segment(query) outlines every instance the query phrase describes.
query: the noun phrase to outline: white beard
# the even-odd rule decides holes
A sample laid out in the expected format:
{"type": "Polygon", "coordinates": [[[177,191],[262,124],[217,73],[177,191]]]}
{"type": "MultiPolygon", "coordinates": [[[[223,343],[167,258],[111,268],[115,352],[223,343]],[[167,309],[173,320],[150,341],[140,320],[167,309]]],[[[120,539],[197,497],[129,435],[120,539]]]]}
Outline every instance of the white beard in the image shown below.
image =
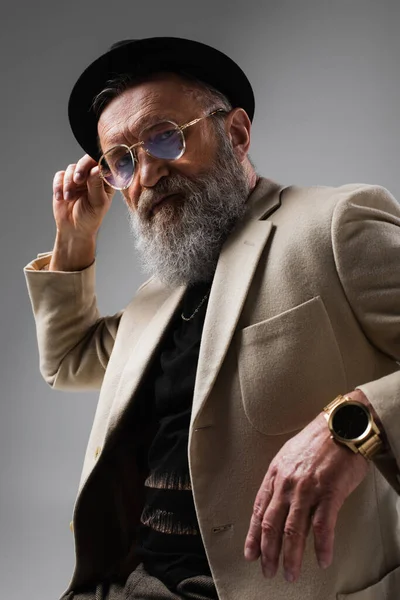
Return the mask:
{"type": "Polygon", "coordinates": [[[142,268],[148,275],[154,275],[170,287],[211,280],[213,276],[222,246],[234,227],[243,217],[246,211],[246,202],[250,189],[249,183],[242,165],[237,159],[227,138],[222,138],[220,142],[217,161],[210,171],[205,174],[192,179],[176,174],[161,180],[154,187],[144,191],[140,198],[138,211],[129,210],[128,215],[130,227],[139,256],[142,268]],[[157,212],[150,218],[148,210],[155,196],[180,192],[185,197],[182,203],[160,205],[157,212]]]}

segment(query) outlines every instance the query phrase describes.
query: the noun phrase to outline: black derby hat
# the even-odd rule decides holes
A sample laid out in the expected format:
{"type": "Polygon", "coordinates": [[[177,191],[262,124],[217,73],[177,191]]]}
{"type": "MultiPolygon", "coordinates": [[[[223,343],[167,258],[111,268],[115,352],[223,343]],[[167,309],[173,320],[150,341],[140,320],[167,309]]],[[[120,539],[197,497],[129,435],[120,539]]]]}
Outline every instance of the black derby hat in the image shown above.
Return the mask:
{"type": "Polygon", "coordinates": [[[88,66],[74,85],[69,99],[68,108],[69,121],[75,138],[87,154],[96,160],[100,157],[97,142],[97,124],[98,118],[92,108],[94,97],[107,86],[107,81],[121,74],[129,74],[139,76],[161,71],[184,72],[210,85],[227,96],[233,107],[243,107],[252,122],[254,114],[254,94],[250,83],[243,71],[234,61],[220,51],[200,42],[174,37],[155,37],[138,40],[123,40],[114,44],[109,51],[102,55],[88,66]]]}

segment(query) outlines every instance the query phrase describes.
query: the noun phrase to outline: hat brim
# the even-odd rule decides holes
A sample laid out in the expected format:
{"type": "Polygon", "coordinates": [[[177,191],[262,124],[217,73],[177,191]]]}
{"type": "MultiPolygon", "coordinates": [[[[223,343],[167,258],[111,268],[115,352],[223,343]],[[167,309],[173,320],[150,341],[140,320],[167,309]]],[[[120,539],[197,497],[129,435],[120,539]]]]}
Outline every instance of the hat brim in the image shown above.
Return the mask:
{"type": "Polygon", "coordinates": [[[250,82],[240,67],[225,54],[205,44],[196,41],[171,37],[155,37],[138,40],[126,40],[115,45],[107,52],[90,64],[81,75],[73,87],[68,104],[68,115],[73,134],[85,152],[97,161],[100,157],[97,141],[97,126],[98,118],[92,108],[93,100],[107,85],[108,81],[122,74],[129,74],[135,77],[162,71],[177,72],[183,71],[210,85],[227,96],[233,107],[240,107],[244,109],[252,122],[254,115],[255,104],[253,91],[250,82]]]}

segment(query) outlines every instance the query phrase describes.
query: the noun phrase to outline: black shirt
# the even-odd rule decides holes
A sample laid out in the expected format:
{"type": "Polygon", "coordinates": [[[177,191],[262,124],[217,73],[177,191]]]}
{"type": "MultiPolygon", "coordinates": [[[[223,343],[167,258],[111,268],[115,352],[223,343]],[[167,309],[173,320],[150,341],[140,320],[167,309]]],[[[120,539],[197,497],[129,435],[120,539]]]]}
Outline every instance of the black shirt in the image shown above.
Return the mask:
{"type": "Polygon", "coordinates": [[[161,580],[172,589],[183,579],[197,575],[211,575],[197,521],[190,481],[188,461],[188,436],[198,358],[208,296],[190,321],[181,319],[181,313],[190,318],[211,288],[211,283],[200,283],[188,289],[161,345],[159,356],[156,360],[153,394],[153,417],[159,425],[148,454],[149,475],[145,483],[145,501],[139,529],[137,554],[147,571],[161,580]]]}

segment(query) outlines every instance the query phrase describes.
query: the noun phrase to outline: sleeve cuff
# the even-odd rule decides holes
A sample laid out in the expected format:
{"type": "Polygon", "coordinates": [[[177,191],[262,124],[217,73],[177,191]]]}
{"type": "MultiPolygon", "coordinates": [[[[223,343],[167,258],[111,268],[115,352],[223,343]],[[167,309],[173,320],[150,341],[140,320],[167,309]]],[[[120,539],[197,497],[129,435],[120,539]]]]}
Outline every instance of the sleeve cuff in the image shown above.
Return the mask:
{"type": "MultiPolygon", "coordinates": [[[[48,252],[38,253],[37,258],[28,263],[24,268],[25,271],[48,271],[52,256],[52,251],[48,252]]],[[[95,261],[85,268],[89,269],[93,265],[95,261]]],[[[64,271],[53,271],[56,272],[66,272],[64,271]]],[[[82,269],[85,270],[87,269],[82,269]]],[[[72,271],[75,272],[77,271],[72,271]]]]}
{"type": "Polygon", "coordinates": [[[38,253],[37,258],[27,264],[24,268],[24,270],[31,271],[35,271],[48,270],[52,255],[52,252],[47,252],[43,253],[38,253]]]}

